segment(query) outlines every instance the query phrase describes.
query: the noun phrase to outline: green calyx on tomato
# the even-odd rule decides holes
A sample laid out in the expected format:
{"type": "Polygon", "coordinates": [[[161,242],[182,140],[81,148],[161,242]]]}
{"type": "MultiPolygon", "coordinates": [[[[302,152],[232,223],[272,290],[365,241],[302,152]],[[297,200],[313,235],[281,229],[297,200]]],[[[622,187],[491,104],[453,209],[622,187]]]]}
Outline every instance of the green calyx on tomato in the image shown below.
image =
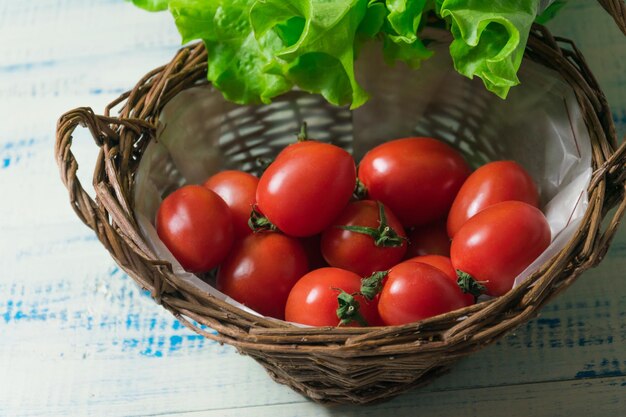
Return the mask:
{"type": "Polygon", "coordinates": [[[307,127],[308,127],[306,122],[303,122],[301,126],[300,130],[297,136],[297,141],[299,142],[303,142],[309,140],[307,127]]]}
{"type": "Polygon", "coordinates": [[[374,241],[375,246],[380,247],[400,247],[406,239],[398,234],[393,228],[388,225],[386,216],[383,204],[379,200],[377,203],[379,210],[379,227],[375,228],[363,226],[344,225],[338,226],[338,227],[344,230],[364,234],[372,237],[374,241]]]}
{"type": "Polygon", "coordinates": [[[367,188],[357,177],[355,188],[353,194],[353,198],[357,200],[363,200],[367,198],[367,188]]]}
{"type": "Polygon", "coordinates": [[[364,318],[360,313],[360,304],[354,297],[354,296],[342,290],[336,289],[342,292],[337,296],[338,306],[336,312],[337,316],[340,320],[340,325],[347,325],[353,322],[357,322],[360,326],[368,326],[368,324],[364,318]]]}
{"type": "Polygon", "coordinates": [[[265,157],[258,157],[255,162],[258,167],[259,167],[261,174],[266,170],[273,161],[273,159],[265,157]]]}
{"type": "Polygon", "coordinates": [[[256,209],[256,204],[252,209],[248,223],[249,226],[255,234],[256,233],[266,231],[274,232],[278,230],[276,226],[266,217],[256,209]]]}
{"type": "Polygon", "coordinates": [[[469,274],[463,271],[457,269],[456,271],[458,278],[457,283],[462,292],[466,294],[471,294],[476,299],[481,295],[485,293],[487,289],[483,284],[476,280],[469,274]]]}
{"type": "Polygon", "coordinates": [[[388,271],[379,271],[374,273],[370,276],[362,279],[361,284],[360,291],[361,295],[368,300],[372,300],[381,292],[383,285],[383,281],[386,277],[388,275],[388,271]]]}

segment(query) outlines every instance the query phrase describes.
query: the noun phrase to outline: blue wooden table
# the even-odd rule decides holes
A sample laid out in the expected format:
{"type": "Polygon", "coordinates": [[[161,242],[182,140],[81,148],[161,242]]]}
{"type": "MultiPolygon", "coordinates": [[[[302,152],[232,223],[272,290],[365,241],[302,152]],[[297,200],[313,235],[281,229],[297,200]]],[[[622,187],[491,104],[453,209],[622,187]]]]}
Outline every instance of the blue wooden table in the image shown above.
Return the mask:
{"type": "MultiPolygon", "coordinates": [[[[416,416],[624,416],[626,411],[626,230],[623,226],[601,266],[584,274],[573,287],[545,308],[540,316],[489,348],[465,360],[434,384],[372,408],[322,407],[273,382],[255,362],[237,354],[232,347],[221,346],[188,331],[121,272],[91,232],[80,223],[69,206],[66,190],[62,187],[53,155],[55,121],[61,113],[76,106],[89,106],[101,112],[105,104],[130,87],[147,71],[168,61],[179,46],[179,38],[168,14],[147,14],[120,0],[0,0],[0,416],[142,416],[146,415],[203,416],[416,416]]],[[[607,94],[620,134],[626,133],[626,39],[593,0],[572,0],[551,27],[554,32],[575,39],[607,94]]],[[[95,159],[95,147],[85,132],[77,132],[75,146],[83,183],[90,184],[90,162],[95,159]]]]}

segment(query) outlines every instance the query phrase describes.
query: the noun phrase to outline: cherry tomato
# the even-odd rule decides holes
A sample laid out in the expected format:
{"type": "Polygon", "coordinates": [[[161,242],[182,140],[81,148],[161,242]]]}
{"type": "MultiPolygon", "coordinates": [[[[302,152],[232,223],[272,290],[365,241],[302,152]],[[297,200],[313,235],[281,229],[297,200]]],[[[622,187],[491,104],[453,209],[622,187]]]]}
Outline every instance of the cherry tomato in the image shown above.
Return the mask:
{"type": "Polygon", "coordinates": [[[536,186],[529,174],[520,165],[513,161],[495,161],[482,166],[469,176],[459,191],[452,205],[447,221],[447,234],[452,238],[467,220],[483,209],[497,203],[512,200],[525,202],[538,208],[539,194],[536,186]]]}
{"type": "Polygon", "coordinates": [[[206,272],[217,266],[225,258],[233,243],[234,235],[231,214],[227,205],[216,193],[204,187],[196,185],[189,185],[176,190],[164,199],[158,210],[156,218],[156,228],[158,236],[186,271],[197,273],[206,272]]]}
{"type": "Polygon", "coordinates": [[[308,270],[306,254],[299,240],[274,232],[252,234],[235,243],[231,252],[219,268],[217,276],[217,289],[239,302],[264,315],[280,319],[284,319],[285,304],[288,296],[293,286],[308,270]]]}
{"type": "MultiPolygon", "coordinates": [[[[296,283],[288,297],[285,312],[285,320],[292,322],[314,326],[337,326],[341,323],[337,313],[339,305],[338,297],[343,291],[348,294],[353,294],[359,292],[361,283],[361,277],[354,273],[343,269],[329,267],[315,270],[305,275],[296,283]]],[[[359,294],[353,297],[359,304],[358,312],[368,325],[382,325],[378,315],[376,301],[368,301],[359,294]]],[[[356,319],[344,325],[351,326],[364,325],[356,319]]]]}
{"type": "Polygon", "coordinates": [[[438,255],[422,255],[407,260],[406,262],[419,262],[433,266],[445,273],[447,277],[457,288],[462,295],[465,305],[470,305],[475,303],[475,299],[473,295],[469,293],[464,293],[457,283],[458,281],[458,277],[449,257],[438,255]]]}
{"type": "Polygon", "coordinates": [[[311,236],[322,232],[342,211],[350,199],[356,183],[356,170],[354,161],[349,153],[334,145],[310,140],[293,144],[285,148],[263,174],[258,185],[256,197],[259,209],[270,221],[286,234],[299,237],[311,236]]]}
{"type": "Polygon", "coordinates": [[[359,179],[366,187],[370,199],[383,201],[400,220],[405,227],[421,226],[446,217],[456,194],[471,171],[460,154],[448,145],[435,139],[413,137],[394,140],[375,147],[365,155],[359,166],[359,179]]]}
{"type": "Polygon", "coordinates": [[[322,233],[321,246],[322,253],[329,265],[351,271],[361,276],[366,276],[378,271],[384,271],[396,264],[402,259],[407,248],[406,237],[403,227],[392,212],[381,203],[370,200],[364,200],[351,203],[347,206],[335,221],[322,233]]]}
{"type": "Polygon", "coordinates": [[[455,269],[463,271],[486,287],[488,295],[497,296],[503,295],[511,289],[515,278],[539,256],[550,244],[551,235],[550,228],[542,212],[534,206],[519,201],[506,201],[486,208],[467,221],[455,235],[451,247],[451,260],[455,269]]]}
{"type": "Polygon", "coordinates": [[[379,297],[378,310],[383,322],[388,325],[400,325],[410,323],[458,309],[466,306],[462,294],[454,283],[447,277],[445,273],[433,266],[418,262],[406,261],[392,268],[389,272],[379,297]]]}
{"type": "Polygon", "coordinates": [[[415,229],[409,233],[409,244],[405,257],[408,258],[425,255],[436,255],[449,256],[450,246],[450,240],[447,234],[445,222],[435,222],[415,229]]]}
{"type": "Polygon", "coordinates": [[[248,225],[248,220],[256,198],[256,190],[259,179],[251,174],[242,171],[229,170],[218,173],[210,177],[203,185],[216,193],[226,202],[232,213],[235,236],[241,238],[253,232],[248,225]]]}

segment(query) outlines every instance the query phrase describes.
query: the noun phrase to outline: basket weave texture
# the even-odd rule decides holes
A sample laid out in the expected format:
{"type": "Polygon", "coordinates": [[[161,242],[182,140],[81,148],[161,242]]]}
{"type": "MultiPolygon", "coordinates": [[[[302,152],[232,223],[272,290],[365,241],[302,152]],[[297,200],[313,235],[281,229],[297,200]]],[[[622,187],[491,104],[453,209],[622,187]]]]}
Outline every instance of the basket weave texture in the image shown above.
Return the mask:
{"type": "MultiPolygon", "coordinates": [[[[626,208],[626,144],[618,145],[615,130],[606,100],[580,52],[572,42],[552,35],[544,27],[534,26],[528,42],[526,57],[558,72],[571,86],[577,97],[591,138],[593,174],[589,190],[589,205],[582,223],[569,243],[522,284],[503,296],[456,311],[407,325],[372,328],[301,328],[282,321],[255,316],[204,293],[175,275],[170,264],[155,255],[142,235],[133,214],[133,193],[134,175],[148,143],[155,138],[160,110],[179,92],[206,82],[206,51],[200,43],[180,49],[171,62],[148,73],[133,88],[108,105],[102,115],[96,115],[90,108],[79,108],[63,114],[58,123],[55,153],[63,182],[69,191],[71,205],[81,220],[92,229],[115,260],[140,286],[150,291],[154,299],[188,327],[207,338],[232,345],[261,364],[275,380],[318,402],[367,404],[390,398],[412,387],[430,382],[457,360],[495,341],[506,333],[535,316],[543,305],[571,284],[585,270],[598,264],[604,256],[626,208]],[[77,177],[78,164],[71,150],[73,131],[80,125],[87,127],[100,150],[94,173],[95,201],[86,193],[77,177]],[[212,332],[199,327],[198,323],[216,330],[212,332]],[[110,116],[113,109],[119,109],[119,116],[110,116]]],[[[610,12],[626,35],[626,8],[623,1],[600,0],[603,7],[610,12]]],[[[333,117],[346,117],[340,112],[333,117]]]]}

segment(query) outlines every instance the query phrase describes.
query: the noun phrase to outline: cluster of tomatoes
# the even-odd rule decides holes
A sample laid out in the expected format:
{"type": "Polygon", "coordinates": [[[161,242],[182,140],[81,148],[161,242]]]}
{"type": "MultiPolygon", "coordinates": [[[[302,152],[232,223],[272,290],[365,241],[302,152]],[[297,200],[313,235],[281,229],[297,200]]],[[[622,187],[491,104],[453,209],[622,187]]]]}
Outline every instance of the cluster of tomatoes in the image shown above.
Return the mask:
{"type": "Polygon", "coordinates": [[[386,142],[370,150],[356,168],[352,155],[337,146],[312,140],[301,140],[284,148],[259,178],[241,171],[223,171],[211,177],[202,185],[186,185],[166,197],[157,212],[156,226],[159,237],[186,270],[199,274],[217,268],[216,286],[220,291],[263,315],[314,326],[359,325],[400,325],[472,305],[480,294],[499,296],[510,290],[514,280],[550,243],[550,227],[538,207],[539,195],[533,180],[521,166],[512,161],[491,162],[472,172],[461,154],[443,142],[431,138],[411,137],[386,142]]]}

